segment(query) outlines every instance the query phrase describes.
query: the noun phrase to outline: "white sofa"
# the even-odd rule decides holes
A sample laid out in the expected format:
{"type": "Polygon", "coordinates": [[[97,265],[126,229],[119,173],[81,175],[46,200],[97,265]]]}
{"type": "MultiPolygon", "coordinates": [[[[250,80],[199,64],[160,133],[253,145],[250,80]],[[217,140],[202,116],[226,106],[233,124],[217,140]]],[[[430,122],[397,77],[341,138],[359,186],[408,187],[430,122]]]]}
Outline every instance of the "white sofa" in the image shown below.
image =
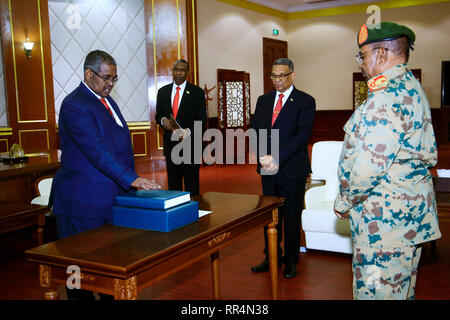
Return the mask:
{"type": "Polygon", "coordinates": [[[313,249],[346,253],[352,253],[352,244],[349,221],[338,219],[333,211],[334,201],[338,192],[339,182],[338,184],[337,170],[339,158],[343,142],[341,141],[323,141],[313,144],[311,163],[312,170],[311,179],[313,180],[317,179],[326,181],[324,185],[311,188],[305,192],[305,208],[302,213],[302,227],[305,234],[306,248],[313,249]]]}

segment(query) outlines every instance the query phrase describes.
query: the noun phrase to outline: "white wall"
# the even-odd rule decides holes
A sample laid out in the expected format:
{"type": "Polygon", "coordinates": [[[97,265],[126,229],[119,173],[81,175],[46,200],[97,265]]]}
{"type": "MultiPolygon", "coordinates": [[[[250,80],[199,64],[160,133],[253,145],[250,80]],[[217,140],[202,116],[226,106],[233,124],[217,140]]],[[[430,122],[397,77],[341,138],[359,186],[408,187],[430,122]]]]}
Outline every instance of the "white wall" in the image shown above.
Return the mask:
{"type": "MultiPolygon", "coordinates": [[[[286,27],[286,21],[219,2],[215,0],[202,0],[198,7],[198,34],[199,68],[199,85],[203,88],[205,83],[209,89],[217,84],[217,69],[233,69],[250,73],[250,85],[252,114],[258,97],[263,91],[263,64],[262,41],[263,37],[287,40],[286,27]],[[281,34],[277,37],[272,37],[272,29],[279,29],[281,34]]],[[[217,88],[209,93],[213,100],[209,102],[209,117],[217,117],[217,88]]]]}
{"type": "MultiPolygon", "coordinates": [[[[296,63],[297,75],[296,86],[316,97],[318,109],[325,110],[331,110],[352,109],[352,73],[359,71],[355,56],[358,51],[356,40],[356,34],[369,15],[363,12],[359,13],[288,21],[289,57],[296,63]]],[[[416,33],[416,49],[411,52],[409,66],[414,69],[422,69],[422,84],[427,95],[432,108],[440,108],[441,72],[441,60],[450,60],[450,3],[443,3],[420,6],[381,10],[381,20],[394,22],[406,25],[416,33]]]]}
{"type": "MultiPolygon", "coordinates": [[[[201,0],[198,11],[199,78],[201,88],[206,83],[209,88],[217,84],[217,68],[223,68],[241,70],[251,73],[251,104],[253,113],[258,95],[263,94],[263,74],[262,37],[272,37],[272,28],[280,29],[280,35],[277,39],[288,41],[289,58],[294,62],[297,76],[295,82],[296,87],[311,94],[317,99],[317,110],[337,110],[352,109],[352,73],[359,71],[355,56],[358,51],[356,40],[356,34],[369,15],[363,12],[358,13],[287,21],[237,7],[213,0],[201,0]]],[[[381,10],[381,21],[392,21],[409,26],[417,35],[416,48],[412,53],[409,64],[411,68],[422,68],[423,86],[427,94],[432,108],[440,108],[441,72],[441,60],[450,60],[450,2],[427,5],[381,10]]],[[[209,102],[209,117],[217,117],[217,91],[213,90],[210,95],[215,99],[209,102]]]]}

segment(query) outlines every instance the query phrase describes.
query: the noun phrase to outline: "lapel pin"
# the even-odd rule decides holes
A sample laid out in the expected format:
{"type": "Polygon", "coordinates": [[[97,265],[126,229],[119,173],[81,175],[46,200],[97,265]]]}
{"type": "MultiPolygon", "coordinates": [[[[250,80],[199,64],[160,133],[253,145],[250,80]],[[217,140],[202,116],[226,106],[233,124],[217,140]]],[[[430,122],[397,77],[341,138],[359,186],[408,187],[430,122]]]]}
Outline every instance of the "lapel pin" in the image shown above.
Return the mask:
{"type": "Polygon", "coordinates": [[[291,103],[293,100],[293,98],[290,98],[291,103]]]}
{"type": "Polygon", "coordinates": [[[190,94],[190,92],[188,91],[185,92],[188,94],[190,94]]]}

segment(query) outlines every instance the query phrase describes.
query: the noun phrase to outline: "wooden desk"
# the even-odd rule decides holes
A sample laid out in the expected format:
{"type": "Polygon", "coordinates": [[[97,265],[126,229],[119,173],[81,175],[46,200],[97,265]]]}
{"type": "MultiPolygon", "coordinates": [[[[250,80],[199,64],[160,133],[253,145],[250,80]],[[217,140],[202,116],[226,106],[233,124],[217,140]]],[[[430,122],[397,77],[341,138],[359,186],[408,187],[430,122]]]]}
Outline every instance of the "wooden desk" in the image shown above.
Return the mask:
{"type": "Polygon", "coordinates": [[[0,234],[1,234],[20,229],[31,226],[37,225],[37,237],[39,245],[43,244],[43,228],[45,224],[45,214],[49,211],[46,206],[37,205],[25,203],[7,202],[0,202],[0,234]]]}
{"type": "Polygon", "coordinates": [[[277,299],[277,234],[275,226],[278,222],[278,209],[284,202],[283,198],[264,196],[209,192],[196,197],[201,210],[212,210],[212,213],[202,217],[196,222],[168,233],[125,228],[108,225],[63,239],[26,251],[29,260],[39,264],[40,284],[45,291],[45,299],[58,299],[57,284],[65,285],[69,276],[66,272],[68,266],[77,265],[81,271],[81,288],[97,292],[114,295],[115,299],[136,299],[138,292],[160,279],[174,273],[198,260],[210,255],[212,267],[213,296],[216,300],[220,297],[219,270],[219,250],[249,233],[268,225],[270,272],[272,298],[277,299]]]}
{"type": "Polygon", "coordinates": [[[439,217],[441,218],[450,219],[450,178],[438,177],[433,177],[434,187],[436,195],[437,205],[439,217]]]}
{"type": "Polygon", "coordinates": [[[57,170],[60,166],[60,164],[57,160],[57,153],[56,150],[40,156],[34,156],[29,158],[27,163],[7,164],[0,161],[0,201],[30,203],[33,198],[37,196],[34,191],[34,184],[37,179],[43,176],[54,175],[57,170]]]}

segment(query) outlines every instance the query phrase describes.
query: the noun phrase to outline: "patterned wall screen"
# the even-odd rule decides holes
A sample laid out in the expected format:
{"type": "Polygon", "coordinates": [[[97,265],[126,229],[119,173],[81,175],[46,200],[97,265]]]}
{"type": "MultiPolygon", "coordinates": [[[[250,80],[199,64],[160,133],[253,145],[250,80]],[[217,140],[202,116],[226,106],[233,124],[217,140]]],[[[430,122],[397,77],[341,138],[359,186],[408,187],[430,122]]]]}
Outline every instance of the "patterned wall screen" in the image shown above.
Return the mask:
{"type": "Polygon", "coordinates": [[[243,82],[226,82],[226,100],[227,112],[226,127],[239,127],[244,125],[243,121],[244,99],[243,82]]]}
{"type": "Polygon", "coordinates": [[[95,1],[79,0],[48,0],[50,25],[56,119],[58,119],[61,103],[65,96],[78,86],[83,77],[83,65],[86,54],[95,49],[106,51],[116,59],[119,80],[116,84],[111,95],[118,104],[127,122],[134,121],[149,121],[149,110],[146,59],[145,30],[144,0],[99,0],[95,1]]]}
{"type": "Polygon", "coordinates": [[[250,89],[249,74],[242,71],[219,69],[218,72],[218,95],[219,105],[218,116],[219,128],[234,128],[247,126],[250,122],[250,89]]]}
{"type": "Polygon", "coordinates": [[[368,95],[368,87],[366,81],[354,81],[354,109],[356,109],[367,99],[368,95]]]}
{"type": "MultiPolygon", "coordinates": [[[[6,102],[5,85],[4,76],[3,63],[0,63],[0,127],[6,127],[8,126],[7,113],[6,102]]],[[[0,40],[0,62],[3,61],[2,57],[1,42],[0,40]]]]}

